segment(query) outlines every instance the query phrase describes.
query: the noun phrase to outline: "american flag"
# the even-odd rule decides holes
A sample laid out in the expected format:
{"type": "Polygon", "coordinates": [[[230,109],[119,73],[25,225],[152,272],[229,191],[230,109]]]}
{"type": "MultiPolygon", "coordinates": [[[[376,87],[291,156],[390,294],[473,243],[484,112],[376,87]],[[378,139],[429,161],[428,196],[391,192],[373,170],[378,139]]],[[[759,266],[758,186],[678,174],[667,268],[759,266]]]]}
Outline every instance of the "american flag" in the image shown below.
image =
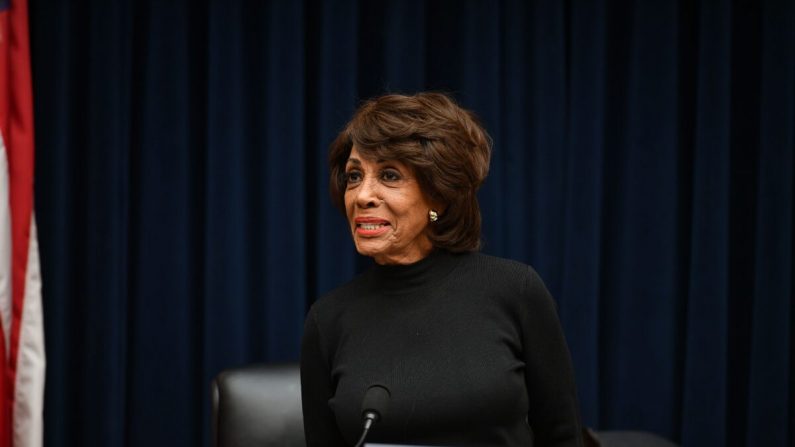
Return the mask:
{"type": "Polygon", "coordinates": [[[0,446],[21,447],[38,447],[42,445],[43,429],[43,407],[45,364],[40,272],[33,200],[34,143],[32,90],[27,0],[0,0],[0,329],[0,446]]]}

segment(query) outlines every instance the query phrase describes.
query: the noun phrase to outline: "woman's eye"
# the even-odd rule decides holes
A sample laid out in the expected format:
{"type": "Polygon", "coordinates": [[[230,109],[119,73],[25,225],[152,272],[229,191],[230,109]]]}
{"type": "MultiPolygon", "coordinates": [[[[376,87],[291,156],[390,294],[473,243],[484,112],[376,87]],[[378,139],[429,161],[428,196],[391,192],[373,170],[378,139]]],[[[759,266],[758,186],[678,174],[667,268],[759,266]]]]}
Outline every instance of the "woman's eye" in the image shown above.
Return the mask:
{"type": "Polygon", "coordinates": [[[350,171],[345,174],[345,179],[347,184],[357,183],[362,180],[361,179],[361,175],[362,174],[357,171],[350,171]]]}
{"type": "Polygon", "coordinates": [[[401,179],[400,175],[397,171],[391,170],[386,170],[382,172],[381,176],[383,180],[388,181],[396,181],[401,179]]]}

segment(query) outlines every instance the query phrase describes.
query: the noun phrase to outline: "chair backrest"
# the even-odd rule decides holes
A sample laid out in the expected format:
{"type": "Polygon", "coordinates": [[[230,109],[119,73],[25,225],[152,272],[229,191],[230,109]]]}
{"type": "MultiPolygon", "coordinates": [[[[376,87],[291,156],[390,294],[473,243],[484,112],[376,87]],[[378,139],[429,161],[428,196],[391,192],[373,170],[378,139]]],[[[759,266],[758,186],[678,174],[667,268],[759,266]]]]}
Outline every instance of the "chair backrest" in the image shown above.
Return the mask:
{"type": "Polygon", "coordinates": [[[294,447],[305,447],[301,401],[299,368],[297,364],[278,364],[268,365],[262,364],[227,370],[219,374],[211,385],[213,446],[218,447],[266,447],[273,446],[294,447]]]}

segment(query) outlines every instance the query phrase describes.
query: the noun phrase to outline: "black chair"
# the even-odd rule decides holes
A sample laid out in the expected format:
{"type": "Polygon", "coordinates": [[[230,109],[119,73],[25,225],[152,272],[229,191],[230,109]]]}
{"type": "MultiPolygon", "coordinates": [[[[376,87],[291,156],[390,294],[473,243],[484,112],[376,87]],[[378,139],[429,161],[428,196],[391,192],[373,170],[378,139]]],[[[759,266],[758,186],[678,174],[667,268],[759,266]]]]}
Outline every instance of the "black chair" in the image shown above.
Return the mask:
{"type": "MultiPolygon", "coordinates": [[[[305,447],[301,404],[299,368],[297,364],[274,364],[270,365],[255,365],[224,371],[214,379],[211,386],[213,442],[214,447],[305,447]]],[[[678,447],[674,443],[647,432],[629,431],[606,431],[596,432],[585,430],[586,445],[606,447],[678,447]]]]}
{"type": "Polygon", "coordinates": [[[305,447],[301,402],[299,369],[297,364],[275,364],[271,365],[255,365],[223,371],[211,383],[213,445],[217,447],[305,447]]]}

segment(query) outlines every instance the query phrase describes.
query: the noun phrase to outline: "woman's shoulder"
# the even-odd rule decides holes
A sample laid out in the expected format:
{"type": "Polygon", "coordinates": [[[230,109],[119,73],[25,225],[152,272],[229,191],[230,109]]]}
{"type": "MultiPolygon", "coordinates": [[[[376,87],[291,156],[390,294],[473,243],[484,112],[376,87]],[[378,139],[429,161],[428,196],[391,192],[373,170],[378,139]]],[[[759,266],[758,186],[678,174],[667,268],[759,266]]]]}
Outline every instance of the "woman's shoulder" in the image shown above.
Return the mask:
{"type": "Polygon", "coordinates": [[[503,258],[478,252],[474,252],[467,255],[464,262],[469,268],[469,270],[475,270],[481,272],[482,274],[491,276],[496,275],[501,279],[506,279],[524,281],[537,275],[536,271],[529,265],[513,259],[503,258]]]}
{"type": "Polygon", "coordinates": [[[323,294],[315,301],[311,307],[316,312],[321,311],[330,312],[336,309],[341,309],[352,300],[362,295],[367,289],[371,281],[369,271],[360,274],[348,281],[323,294]]]}
{"type": "Polygon", "coordinates": [[[479,253],[471,253],[464,262],[465,268],[460,271],[459,276],[469,281],[479,284],[488,289],[492,290],[496,295],[508,297],[512,301],[534,301],[540,298],[544,300],[548,299],[549,293],[542,279],[533,267],[520,261],[479,253]]]}

